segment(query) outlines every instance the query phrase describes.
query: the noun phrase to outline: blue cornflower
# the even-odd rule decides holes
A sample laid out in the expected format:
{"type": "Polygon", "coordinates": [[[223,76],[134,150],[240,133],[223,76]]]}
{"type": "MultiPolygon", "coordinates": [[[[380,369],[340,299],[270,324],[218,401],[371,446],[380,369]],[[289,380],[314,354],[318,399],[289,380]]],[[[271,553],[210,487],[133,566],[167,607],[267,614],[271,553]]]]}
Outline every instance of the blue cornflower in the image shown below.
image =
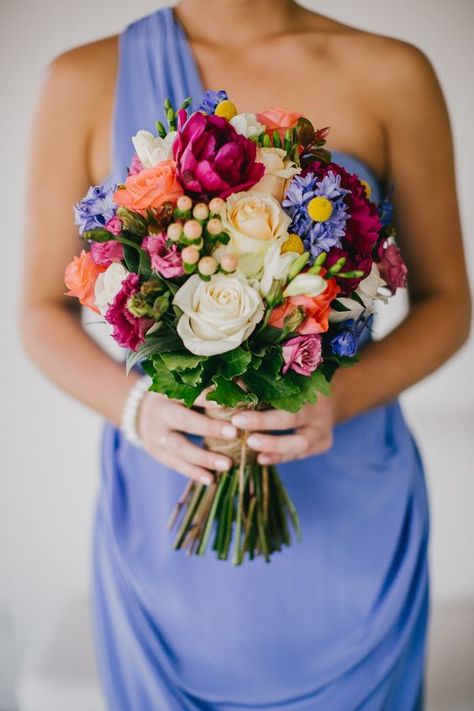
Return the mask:
{"type": "Polygon", "coordinates": [[[86,231],[102,227],[115,215],[115,208],[113,200],[113,195],[116,188],[113,186],[107,189],[104,185],[99,185],[90,187],[85,197],[78,203],[74,206],[75,224],[79,225],[79,232],[81,235],[86,231]]]}
{"type": "Polygon", "coordinates": [[[336,335],[330,340],[331,350],[335,355],[340,356],[352,357],[357,353],[360,337],[367,324],[367,320],[362,316],[356,320],[349,319],[341,324],[341,327],[336,335]]]}
{"type": "Polygon", "coordinates": [[[217,106],[220,102],[228,99],[227,91],[223,90],[215,91],[211,90],[207,90],[204,94],[200,105],[197,110],[209,115],[213,115],[217,106]]]}
{"type": "Polygon", "coordinates": [[[292,219],[289,231],[297,234],[302,238],[305,249],[315,258],[322,252],[334,247],[341,247],[341,239],[345,234],[345,228],[347,220],[350,216],[344,198],[351,191],[340,186],[341,176],[334,174],[330,169],[323,178],[318,180],[316,175],[310,172],[303,176],[297,175],[292,178],[282,204],[292,219]],[[315,221],[308,211],[308,204],[316,197],[326,198],[331,204],[331,213],[324,221],[315,221]]]}

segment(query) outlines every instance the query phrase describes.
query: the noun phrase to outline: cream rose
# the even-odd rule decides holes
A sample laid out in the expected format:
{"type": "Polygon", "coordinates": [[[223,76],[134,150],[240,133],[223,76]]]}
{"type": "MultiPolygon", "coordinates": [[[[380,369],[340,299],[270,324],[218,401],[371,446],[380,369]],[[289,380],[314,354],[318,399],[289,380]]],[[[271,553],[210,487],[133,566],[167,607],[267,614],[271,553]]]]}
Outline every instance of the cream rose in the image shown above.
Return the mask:
{"type": "Polygon", "coordinates": [[[232,350],[248,338],[262,318],[264,311],[264,306],[257,289],[248,282],[244,274],[238,270],[228,275],[220,273],[214,274],[209,281],[204,281],[196,274],[190,277],[175,294],[173,304],[179,307],[183,312],[178,322],[177,331],[187,349],[195,355],[212,356],[232,350]]]}
{"type": "Polygon", "coordinates": [[[386,286],[386,282],[380,277],[380,273],[377,265],[373,263],[371,271],[367,277],[360,282],[355,292],[360,298],[364,305],[351,298],[344,297],[340,297],[336,300],[350,310],[340,311],[331,310],[329,320],[332,322],[339,322],[351,319],[358,319],[364,311],[373,312],[373,303],[377,298],[387,303],[388,295],[383,293],[382,288],[386,286]]]}
{"type": "Polygon", "coordinates": [[[164,138],[154,136],[151,132],[144,130],[140,130],[132,139],[133,144],[138,157],[145,168],[150,168],[155,167],[158,163],[172,158],[172,144],[178,132],[172,131],[164,138]]]}
{"type": "Polygon", "coordinates": [[[286,153],[283,149],[270,147],[257,148],[256,161],[263,163],[265,167],[265,174],[257,184],[251,189],[266,193],[271,195],[281,202],[284,196],[287,181],[295,175],[300,173],[301,169],[292,161],[288,158],[286,153]]]}
{"type": "Polygon", "coordinates": [[[95,286],[95,303],[103,316],[119,291],[121,287],[123,280],[127,277],[129,273],[125,267],[119,262],[112,262],[107,269],[98,276],[95,286]]]}
{"type": "Polygon", "coordinates": [[[265,126],[257,120],[257,116],[253,113],[242,113],[236,115],[230,119],[230,123],[238,133],[248,138],[258,136],[265,130],[265,126]]]}
{"type": "Polygon", "coordinates": [[[284,238],[273,243],[267,251],[264,257],[263,268],[263,272],[260,281],[260,292],[262,296],[266,297],[272,286],[274,280],[285,282],[287,278],[291,267],[293,263],[300,255],[296,252],[286,252],[281,255],[281,247],[286,238],[284,238]]]}
{"type": "Polygon", "coordinates": [[[224,230],[229,234],[231,238],[228,244],[222,251],[234,253],[239,257],[239,268],[248,276],[257,274],[262,268],[264,256],[272,243],[281,237],[286,237],[291,219],[282,209],[278,201],[270,195],[253,191],[235,193],[229,196],[226,201],[226,206],[221,217],[224,230]]]}

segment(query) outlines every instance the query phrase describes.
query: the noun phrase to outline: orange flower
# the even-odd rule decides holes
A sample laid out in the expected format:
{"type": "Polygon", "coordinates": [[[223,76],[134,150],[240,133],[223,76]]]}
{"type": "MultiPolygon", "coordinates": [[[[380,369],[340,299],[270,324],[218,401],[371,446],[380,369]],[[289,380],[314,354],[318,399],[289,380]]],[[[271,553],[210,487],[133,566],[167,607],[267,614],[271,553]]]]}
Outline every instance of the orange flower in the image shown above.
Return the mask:
{"type": "Polygon", "coordinates": [[[296,124],[298,120],[302,115],[301,113],[293,112],[279,108],[273,108],[256,115],[259,121],[266,126],[267,133],[272,134],[274,130],[278,130],[281,138],[283,139],[285,133],[288,128],[293,128],[296,124]]]}
{"type": "Polygon", "coordinates": [[[296,330],[299,334],[313,334],[327,332],[329,325],[328,320],[331,308],[330,305],[341,289],[333,278],[332,278],[327,280],[327,285],[325,291],[315,297],[310,297],[302,295],[289,297],[280,305],[273,309],[269,321],[269,325],[278,328],[283,328],[285,318],[291,315],[297,307],[303,307],[306,315],[305,318],[296,330]]]}
{"type": "Polygon", "coordinates": [[[176,177],[175,160],[164,160],[151,168],[145,169],[136,174],[128,176],[125,182],[125,188],[117,189],[114,194],[114,200],[117,204],[138,212],[160,207],[163,203],[168,201],[175,202],[183,194],[183,190],[176,177]]]}
{"type": "Polygon", "coordinates": [[[105,271],[106,267],[98,265],[94,262],[89,252],[82,251],[79,257],[75,256],[65,269],[64,281],[69,290],[66,295],[78,298],[81,304],[100,314],[99,310],[94,303],[94,294],[95,284],[100,273],[105,271]]]}

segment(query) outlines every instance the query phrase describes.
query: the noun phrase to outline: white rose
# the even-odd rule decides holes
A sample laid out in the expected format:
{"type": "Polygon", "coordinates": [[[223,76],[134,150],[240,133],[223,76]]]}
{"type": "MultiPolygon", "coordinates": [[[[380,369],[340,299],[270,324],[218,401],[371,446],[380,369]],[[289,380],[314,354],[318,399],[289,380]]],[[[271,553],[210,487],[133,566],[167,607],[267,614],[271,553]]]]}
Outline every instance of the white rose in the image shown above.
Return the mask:
{"type": "Polygon", "coordinates": [[[172,157],[172,144],[178,132],[172,131],[164,138],[154,136],[151,132],[144,130],[140,130],[132,139],[133,144],[138,157],[145,168],[152,168],[162,161],[167,160],[172,157]]]}
{"type": "Polygon", "coordinates": [[[336,300],[350,310],[341,311],[331,310],[329,320],[332,322],[341,322],[350,319],[356,319],[360,317],[364,311],[373,312],[373,303],[376,298],[387,302],[387,296],[382,290],[386,283],[381,277],[377,265],[373,263],[371,271],[367,277],[360,282],[355,292],[360,298],[364,305],[353,299],[346,297],[340,297],[336,300]]]}
{"type": "Polygon", "coordinates": [[[287,286],[283,293],[284,297],[305,295],[303,296],[315,297],[323,293],[327,287],[327,280],[317,274],[299,273],[287,286]]]}
{"type": "Polygon", "coordinates": [[[263,265],[263,273],[260,282],[260,292],[262,296],[266,296],[270,290],[274,280],[286,281],[291,267],[295,259],[301,256],[296,252],[286,252],[281,255],[281,246],[285,240],[283,239],[272,244],[265,254],[263,265]]]}
{"type": "Polygon", "coordinates": [[[95,303],[99,309],[103,316],[113,301],[116,295],[120,290],[123,280],[130,274],[120,262],[112,262],[105,271],[99,274],[95,286],[95,303]]]}
{"type": "Polygon", "coordinates": [[[172,302],[184,312],[178,321],[177,330],[186,348],[195,355],[211,356],[233,350],[249,337],[264,314],[264,305],[256,288],[250,284],[239,270],[229,275],[218,273],[211,276],[210,281],[204,281],[196,274],[190,277],[178,290],[172,302]]]}
{"type": "Polygon", "coordinates": [[[297,174],[301,173],[301,168],[288,158],[286,153],[282,148],[267,147],[257,148],[256,161],[265,164],[265,174],[260,180],[252,189],[256,191],[267,193],[271,195],[281,202],[284,196],[287,181],[297,174]]]}
{"type": "Polygon", "coordinates": [[[255,114],[253,113],[241,113],[230,119],[230,123],[238,133],[248,138],[258,136],[265,130],[265,126],[259,122],[255,114]]]}
{"type": "Polygon", "coordinates": [[[257,274],[262,268],[264,255],[272,244],[281,237],[286,237],[291,218],[283,211],[278,201],[270,195],[254,191],[234,193],[227,198],[225,210],[221,216],[224,229],[230,236],[230,240],[226,248],[220,248],[219,252],[230,252],[236,254],[239,258],[239,268],[248,276],[257,274]]]}

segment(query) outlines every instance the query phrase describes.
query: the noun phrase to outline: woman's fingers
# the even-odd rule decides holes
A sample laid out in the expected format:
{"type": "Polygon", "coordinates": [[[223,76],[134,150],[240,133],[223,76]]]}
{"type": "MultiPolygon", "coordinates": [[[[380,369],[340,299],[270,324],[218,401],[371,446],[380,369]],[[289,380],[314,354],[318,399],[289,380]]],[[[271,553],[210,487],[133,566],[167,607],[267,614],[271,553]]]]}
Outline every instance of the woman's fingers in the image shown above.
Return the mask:
{"type": "Polygon", "coordinates": [[[158,454],[166,451],[167,455],[190,464],[195,465],[211,470],[227,471],[233,463],[230,457],[205,449],[192,443],[183,435],[175,431],[169,430],[158,435],[152,444],[156,449],[158,454]]]}
{"type": "Polygon", "coordinates": [[[291,429],[299,426],[302,422],[302,418],[301,413],[292,413],[281,410],[256,411],[246,410],[234,415],[231,420],[232,424],[241,429],[250,430],[276,430],[291,429]]]}
{"type": "Polygon", "coordinates": [[[330,429],[320,433],[314,428],[305,427],[299,430],[295,435],[283,436],[279,436],[261,435],[260,433],[252,434],[247,441],[251,447],[249,439],[255,437],[260,440],[259,446],[253,446],[254,449],[260,452],[257,458],[258,463],[267,465],[276,464],[293,460],[300,459],[327,451],[332,445],[332,433],[330,429]]]}
{"type": "Polygon", "coordinates": [[[207,436],[226,439],[234,439],[237,435],[237,429],[230,422],[214,419],[190,409],[176,402],[169,402],[163,411],[162,420],[172,429],[177,429],[184,432],[201,436],[207,436]]]}

